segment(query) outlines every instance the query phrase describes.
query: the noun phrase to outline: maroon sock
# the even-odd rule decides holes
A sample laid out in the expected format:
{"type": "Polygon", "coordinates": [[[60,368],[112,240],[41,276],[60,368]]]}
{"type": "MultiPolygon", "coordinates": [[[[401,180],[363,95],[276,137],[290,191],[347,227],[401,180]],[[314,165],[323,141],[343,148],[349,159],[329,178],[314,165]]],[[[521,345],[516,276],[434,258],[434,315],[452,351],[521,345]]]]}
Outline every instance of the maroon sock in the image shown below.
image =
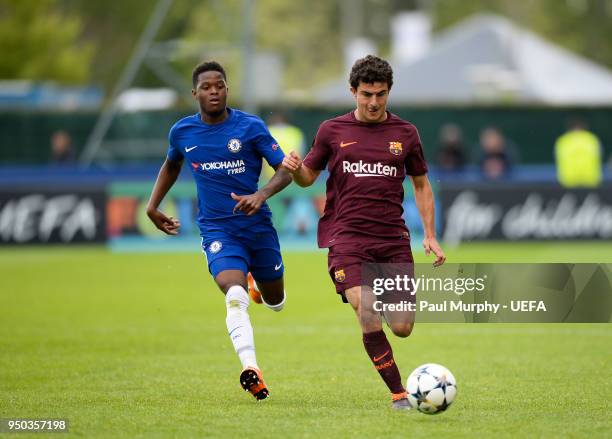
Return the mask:
{"type": "Polygon", "coordinates": [[[394,359],[392,349],[383,330],[363,334],[363,341],[365,349],[384,382],[392,393],[400,393],[405,392],[401,379],[400,373],[394,359]]]}

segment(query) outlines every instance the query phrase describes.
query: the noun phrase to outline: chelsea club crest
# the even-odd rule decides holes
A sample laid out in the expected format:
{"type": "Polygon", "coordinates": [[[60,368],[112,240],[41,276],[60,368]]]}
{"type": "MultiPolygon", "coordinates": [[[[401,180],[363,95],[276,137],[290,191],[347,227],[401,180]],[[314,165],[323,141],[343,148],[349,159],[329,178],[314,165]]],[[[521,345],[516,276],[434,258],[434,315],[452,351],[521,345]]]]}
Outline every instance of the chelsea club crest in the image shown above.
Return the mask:
{"type": "Polygon", "coordinates": [[[214,254],[218,253],[221,249],[222,247],[222,243],[219,241],[215,241],[211,243],[209,247],[209,251],[214,254]]]}
{"type": "Polygon", "coordinates": [[[242,146],[240,140],[236,138],[231,138],[233,139],[230,139],[227,145],[228,148],[230,152],[235,153],[239,152],[241,150],[242,146]]]}

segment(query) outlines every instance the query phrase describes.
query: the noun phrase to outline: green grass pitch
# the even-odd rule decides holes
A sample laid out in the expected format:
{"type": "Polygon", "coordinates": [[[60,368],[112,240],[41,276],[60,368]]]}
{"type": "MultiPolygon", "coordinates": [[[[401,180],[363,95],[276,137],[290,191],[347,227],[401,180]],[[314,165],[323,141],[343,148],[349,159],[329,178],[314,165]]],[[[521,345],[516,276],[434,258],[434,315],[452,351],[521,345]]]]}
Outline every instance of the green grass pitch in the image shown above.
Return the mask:
{"type": "MultiPolygon", "coordinates": [[[[326,253],[285,253],[288,302],[283,313],[274,313],[258,305],[251,305],[258,357],[273,396],[259,405],[238,384],[240,366],[226,333],[223,296],[215,288],[195,243],[194,254],[113,254],[101,248],[7,249],[0,251],[0,417],[69,418],[71,431],[67,437],[370,437],[510,437],[610,437],[612,428],[610,413],[612,350],[612,325],[544,324],[418,324],[409,339],[390,338],[404,379],[414,367],[429,361],[446,365],[458,379],[458,397],[449,411],[437,416],[390,411],[388,392],[363,351],[357,322],[350,308],[338,301],[326,272],[326,253]]],[[[447,250],[452,262],[564,262],[612,262],[610,243],[590,244],[478,244],[447,250]]]]}

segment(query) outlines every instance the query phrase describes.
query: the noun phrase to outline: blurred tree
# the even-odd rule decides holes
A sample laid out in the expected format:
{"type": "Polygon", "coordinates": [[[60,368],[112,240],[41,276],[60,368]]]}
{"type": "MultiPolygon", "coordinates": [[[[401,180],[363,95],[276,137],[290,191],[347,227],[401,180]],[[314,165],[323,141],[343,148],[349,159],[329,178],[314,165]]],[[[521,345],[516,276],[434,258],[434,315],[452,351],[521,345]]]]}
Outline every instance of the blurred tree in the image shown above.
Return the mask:
{"type": "MultiPolygon", "coordinates": [[[[387,53],[390,30],[389,19],[398,11],[409,9],[426,9],[433,15],[435,30],[443,29],[475,13],[490,12],[500,13],[552,41],[612,68],[612,0],[531,0],[522,2],[514,0],[344,0],[321,1],[301,0],[255,0],[255,49],[279,53],[286,67],[284,89],[304,93],[320,82],[344,74],[342,40],[346,35],[365,36],[374,40],[383,56],[387,53]],[[347,3],[358,9],[356,23],[343,17],[343,8],[347,3]]],[[[115,83],[132,52],[155,6],[155,1],[129,0],[0,0],[0,78],[50,78],[73,82],[95,82],[109,90],[115,83]]],[[[167,63],[187,80],[194,64],[205,58],[215,58],[227,64],[231,77],[233,96],[238,96],[241,82],[240,49],[242,34],[242,0],[175,0],[155,41],[177,41],[183,38],[192,44],[168,51],[167,63]]],[[[142,67],[135,81],[136,85],[153,86],[163,84],[150,69],[142,67]]]]}
{"type": "Polygon", "coordinates": [[[130,54],[138,39],[154,6],[154,2],[147,2],[127,0],[115,1],[62,0],[64,8],[80,16],[84,23],[84,38],[90,41],[95,41],[97,49],[92,60],[92,81],[110,90],[121,73],[123,67],[128,61],[130,54]]]}
{"type": "Polygon", "coordinates": [[[11,79],[54,80],[67,83],[83,83],[88,81],[90,73],[90,63],[93,53],[93,44],[80,42],[82,24],[79,17],[60,13],[57,0],[0,0],[0,71],[0,79],[11,79]]]}
{"type": "Polygon", "coordinates": [[[259,47],[263,49],[278,51],[282,56],[286,66],[285,80],[288,87],[298,89],[308,89],[313,85],[330,78],[343,66],[343,60],[341,42],[341,29],[338,5],[333,2],[323,2],[272,0],[259,0],[256,19],[257,41],[259,47]]]}
{"type": "Polygon", "coordinates": [[[505,16],[547,39],[568,49],[609,67],[612,67],[612,0],[533,0],[527,1],[505,0],[436,0],[433,4],[432,11],[435,29],[443,29],[473,14],[487,12],[497,13],[505,16]]]}
{"type": "MultiPolygon", "coordinates": [[[[279,53],[285,65],[285,88],[301,91],[306,90],[315,84],[336,74],[342,65],[340,30],[338,6],[335,2],[312,2],[305,0],[297,0],[289,2],[285,0],[260,0],[256,2],[255,15],[255,50],[279,53]]],[[[204,43],[205,49],[201,55],[202,59],[213,57],[226,64],[230,73],[234,95],[240,93],[239,86],[241,82],[240,50],[239,46],[242,34],[242,0],[210,0],[197,3],[193,10],[185,32],[186,37],[189,41],[204,43]]]]}
{"type": "MultiPolygon", "coordinates": [[[[103,1],[81,0],[59,0],[65,10],[75,14],[82,18],[84,25],[83,38],[95,42],[96,50],[93,57],[91,81],[111,90],[129,59],[154,9],[156,1],[128,0],[111,0],[103,1]]],[[[155,41],[160,41],[180,37],[184,31],[185,24],[189,18],[190,11],[197,2],[193,0],[175,0],[160,30],[156,36],[155,41]]],[[[141,68],[135,83],[144,86],[156,86],[162,83],[146,68],[141,68]]]]}

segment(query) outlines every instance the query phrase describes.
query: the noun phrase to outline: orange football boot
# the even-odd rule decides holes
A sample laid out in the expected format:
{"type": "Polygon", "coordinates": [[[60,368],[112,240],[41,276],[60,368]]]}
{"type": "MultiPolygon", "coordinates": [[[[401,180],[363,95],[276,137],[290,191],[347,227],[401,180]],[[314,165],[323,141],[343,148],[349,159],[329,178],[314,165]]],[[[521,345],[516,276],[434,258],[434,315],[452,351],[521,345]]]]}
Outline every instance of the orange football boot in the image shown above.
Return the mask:
{"type": "Polygon", "coordinates": [[[243,370],[240,376],[240,383],[243,389],[251,393],[255,397],[257,401],[263,400],[269,397],[269,391],[263,379],[262,373],[259,369],[252,367],[248,367],[243,370]]]}
{"type": "Polygon", "coordinates": [[[248,274],[247,272],[248,290],[249,294],[252,300],[256,303],[261,304],[262,302],[262,298],[261,293],[257,290],[254,279],[250,272],[248,274]]]}

